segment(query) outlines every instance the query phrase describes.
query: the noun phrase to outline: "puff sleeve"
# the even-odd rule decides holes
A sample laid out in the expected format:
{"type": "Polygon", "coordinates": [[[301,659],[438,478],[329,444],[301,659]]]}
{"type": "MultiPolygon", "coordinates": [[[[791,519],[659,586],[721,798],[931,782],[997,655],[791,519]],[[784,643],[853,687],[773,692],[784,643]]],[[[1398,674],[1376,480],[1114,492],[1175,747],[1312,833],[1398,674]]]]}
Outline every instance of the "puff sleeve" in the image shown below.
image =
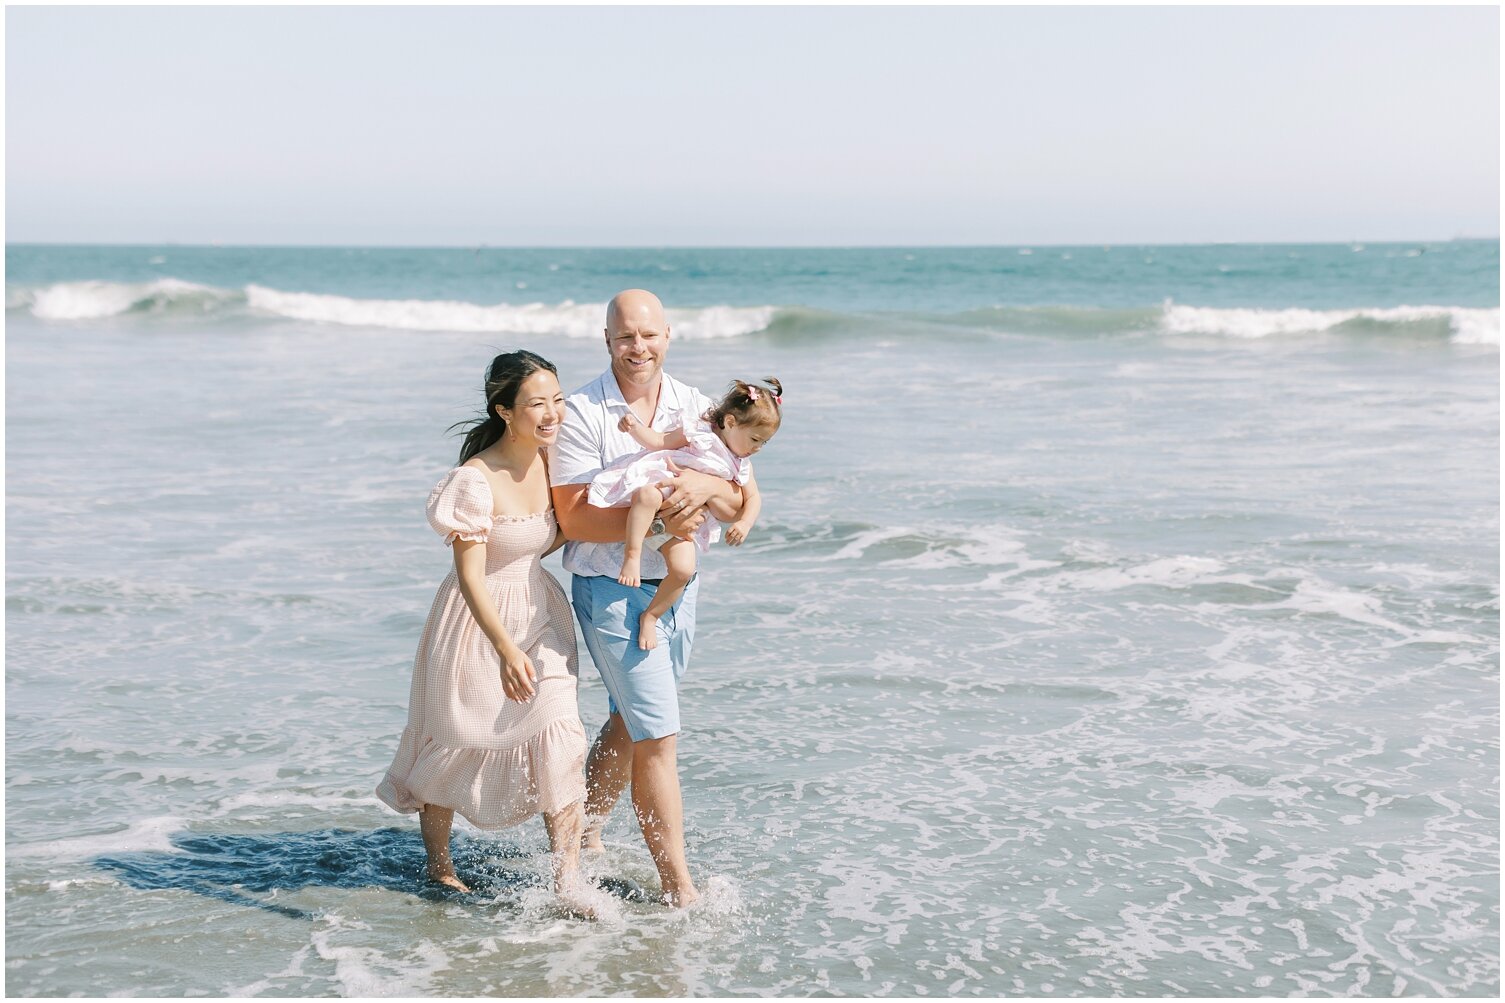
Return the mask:
{"type": "Polygon", "coordinates": [[[427,518],[434,530],[444,538],[446,545],[451,545],[457,539],[473,542],[485,542],[493,523],[491,490],[484,474],[472,467],[460,466],[452,470],[431,491],[427,504],[427,518]]]}
{"type": "Polygon", "coordinates": [[[702,418],[693,418],[683,425],[689,449],[710,461],[713,466],[705,471],[731,480],[740,485],[745,483],[751,472],[751,465],[749,459],[736,457],[722,441],[710,424],[702,418]]]}
{"type": "Polygon", "coordinates": [[[681,423],[689,448],[708,456],[715,456],[728,452],[710,424],[701,418],[691,418],[681,423]]]}

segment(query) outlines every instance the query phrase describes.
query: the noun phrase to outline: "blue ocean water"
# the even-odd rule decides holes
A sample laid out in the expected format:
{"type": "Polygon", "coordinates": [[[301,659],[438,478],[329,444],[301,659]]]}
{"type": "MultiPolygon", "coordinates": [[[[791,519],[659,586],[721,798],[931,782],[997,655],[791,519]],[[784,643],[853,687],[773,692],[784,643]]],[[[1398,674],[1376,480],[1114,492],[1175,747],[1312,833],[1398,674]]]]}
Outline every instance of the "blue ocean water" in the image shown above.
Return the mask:
{"type": "MultiPolygon", "coordinates": [[[[1400,245],[905,249],[329,249],[8,246],[7,251],[7,982],[9,994],[481,995],[1497,995],[1499,991],[1499,242],[1400,245]],[[421,503],[458,448],[443,430],[477,408],[481,371],[494,351],[526,346],[555,361],[567,387],[600,373],[604,300],[640,284],[671,307],[670,371],[713,392],[732,377],[776,375],[787,385],[785,429],[757,461],[766,510],[747,547],[708,555],[681,745],[690,856],[708,905],[683,915],[623,897],[620,917],[594,926],[556,916],[545,892],[542,826],[460,836],[457,855],[481,893],[461,900],[424,892],[417,829],[371,795],[401,730],[416,636],[449,556],[424,523],[421,503]]],[[[630,814],[619,807],[597,875],[619,890],[655,884],[630,814]]],[[[605,697],[586,656],[580,710],[589,729],[604,720],[605,697]]]]}

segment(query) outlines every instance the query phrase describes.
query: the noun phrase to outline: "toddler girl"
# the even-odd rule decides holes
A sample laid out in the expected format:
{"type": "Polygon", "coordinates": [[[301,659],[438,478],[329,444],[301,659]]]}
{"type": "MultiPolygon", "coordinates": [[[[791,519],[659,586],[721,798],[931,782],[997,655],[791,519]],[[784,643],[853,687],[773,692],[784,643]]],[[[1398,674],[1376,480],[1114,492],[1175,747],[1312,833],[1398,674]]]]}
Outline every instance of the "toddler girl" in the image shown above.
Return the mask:
{"type": "MultiPolygon", "coordinates": [[[[718,404],[703,415],[661,434],[646,426],[629,411],[618,425],[646,450],[600,472],[590,484],[589,504],[604,508],[629,506],[623,564],[617,580],[628,587],[639,587],[642,546],[665,496],[672,490],[671,484],[660,484],[672,477],[675,464],[734,481],[743,487],[743,502],[726,533],[727,544],[738,547],[747,537],[762,507],[749,458],[771,439],[781,424],[782,386],[770,376],[762,387],[737,380],[718,404]]],[[[656,621],[678,600],[696,571],[696,547],[707,552],[720,527],[708,518],[689,541],[671,537],[659,547],[669,570],[639,622],[638,648],[651,651],[656,645],[656,621]]]]}

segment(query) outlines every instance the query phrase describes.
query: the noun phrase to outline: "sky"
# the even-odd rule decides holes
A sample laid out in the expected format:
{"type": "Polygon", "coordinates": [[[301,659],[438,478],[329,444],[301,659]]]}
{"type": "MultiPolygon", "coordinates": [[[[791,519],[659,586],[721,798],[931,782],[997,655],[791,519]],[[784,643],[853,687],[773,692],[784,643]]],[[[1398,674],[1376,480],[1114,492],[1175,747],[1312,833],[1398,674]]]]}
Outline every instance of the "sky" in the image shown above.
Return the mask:
{"type": "Polygon", "coordinates": [[[786,246],[1163,243],[1446,239],[1500,234],[1500,31],[1498,8],[624,8],[235,8],[6,8],[6,242],[515,246],[786,246]]]}

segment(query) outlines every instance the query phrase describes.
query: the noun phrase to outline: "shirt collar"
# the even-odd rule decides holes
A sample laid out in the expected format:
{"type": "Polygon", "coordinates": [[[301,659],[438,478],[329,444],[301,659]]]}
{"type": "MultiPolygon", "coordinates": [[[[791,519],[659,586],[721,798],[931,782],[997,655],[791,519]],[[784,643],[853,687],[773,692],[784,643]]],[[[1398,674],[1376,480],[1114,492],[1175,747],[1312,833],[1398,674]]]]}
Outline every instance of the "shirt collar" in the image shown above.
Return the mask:
{"type": "MultiPolygon", "coordinates": [[[[667,413],[680,410],[681,396],[677,382],[666,373],[661,373],[661,382],[655,414],[655,419],[667,413]]],[[[615,410],[624,410],[629,407],[622,394],[614,373],[609,367],[601,376],[602,397],[608,409],[615,410]]]]}

